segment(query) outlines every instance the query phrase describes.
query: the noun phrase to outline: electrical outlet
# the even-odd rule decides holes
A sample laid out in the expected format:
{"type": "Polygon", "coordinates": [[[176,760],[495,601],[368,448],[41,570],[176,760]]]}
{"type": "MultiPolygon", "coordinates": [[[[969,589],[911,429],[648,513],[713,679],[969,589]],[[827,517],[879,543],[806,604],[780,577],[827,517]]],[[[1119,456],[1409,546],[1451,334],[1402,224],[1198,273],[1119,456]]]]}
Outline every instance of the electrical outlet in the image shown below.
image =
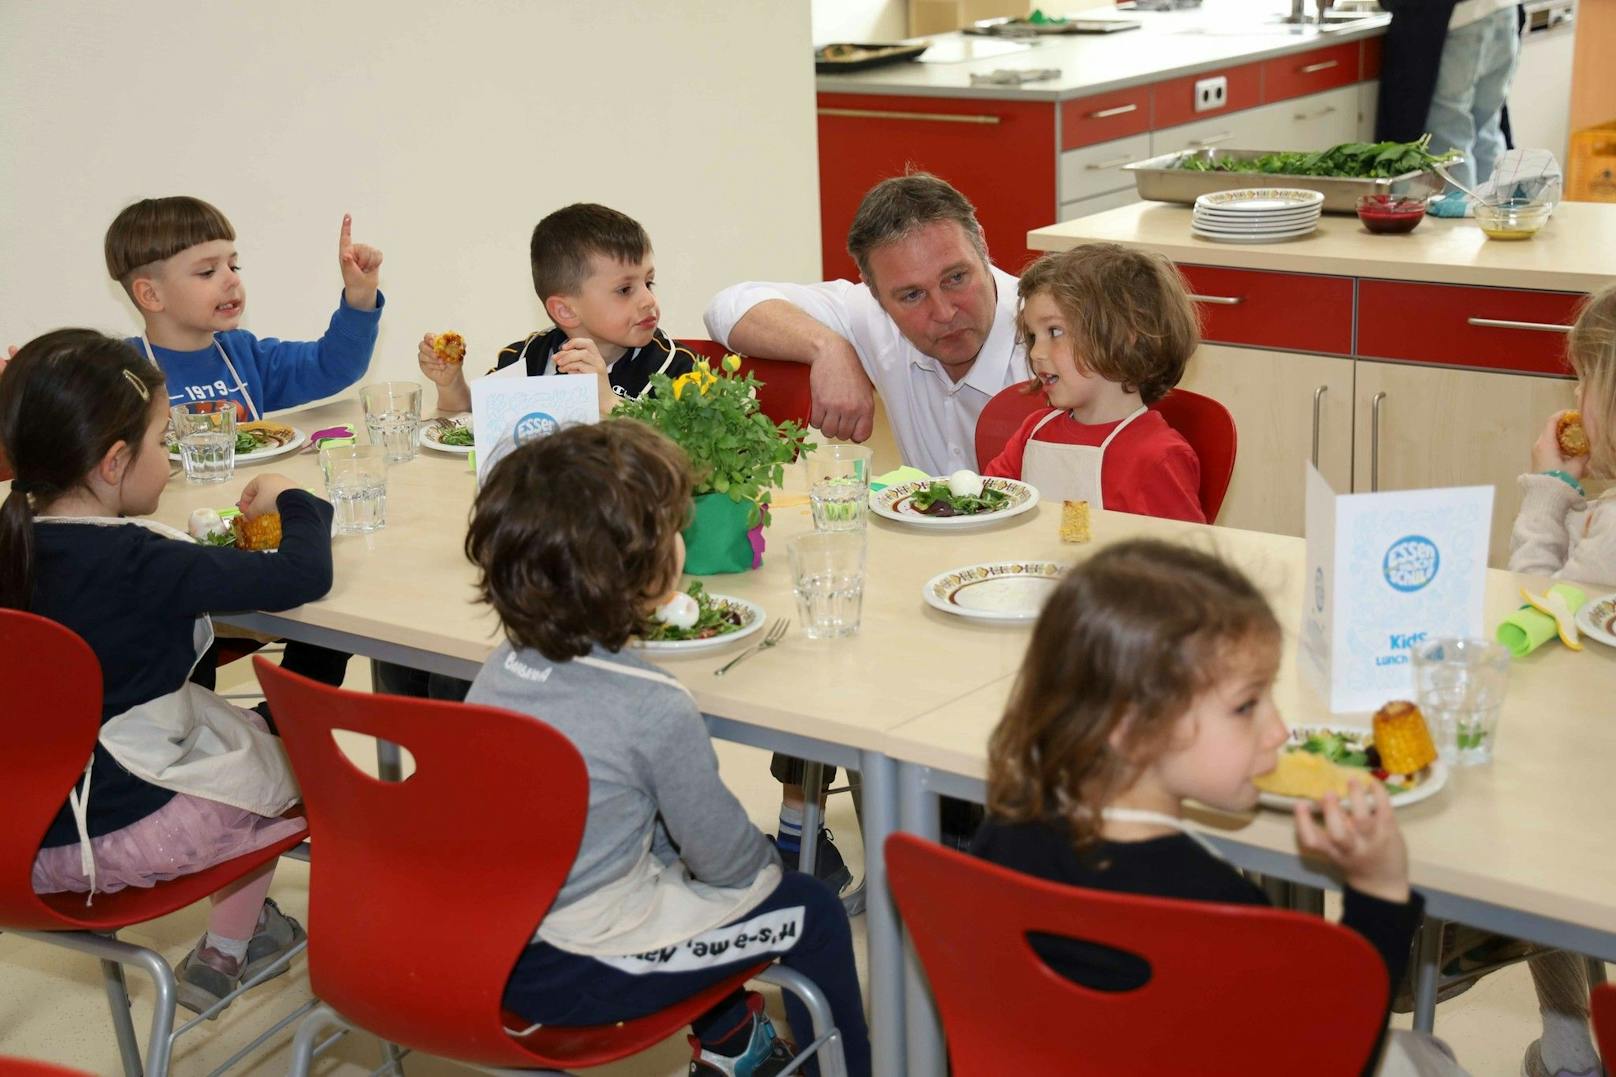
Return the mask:
{"type": "Polygon", "coordinates": [[[1218,76],[1199,80],[1194,84],[1195,102],[1195,112],[1211,111],[1222,108],[1227,104],[1227,77],[1218,76]]]}

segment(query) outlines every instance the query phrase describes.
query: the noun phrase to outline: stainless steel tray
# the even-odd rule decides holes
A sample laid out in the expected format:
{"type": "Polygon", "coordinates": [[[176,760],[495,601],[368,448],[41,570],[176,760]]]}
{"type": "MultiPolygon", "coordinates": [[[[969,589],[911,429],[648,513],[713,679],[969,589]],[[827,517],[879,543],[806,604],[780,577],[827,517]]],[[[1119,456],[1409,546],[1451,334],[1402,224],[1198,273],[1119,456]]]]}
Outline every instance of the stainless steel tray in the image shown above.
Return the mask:
{"type": "Polygon", "coordinates": [[[1123,170],[1133,172],[1141,199],[1192,204],[1198,196],[1211,192],[1260,186],[1289,187],[1314,190],[1324,193],[1323,211],[1355,214],[1357,198],[1367,193],[1421,198],[1441,192],[1446,184],[1432,171],[1417,171],[1390,178],[1341,178],[1242,172],[1188,171],[1179,166],[1188,158],[1210,161],[1251,159],[1276,151],[1203,148],[1171,153],[1126,165],[1123,170]]]}

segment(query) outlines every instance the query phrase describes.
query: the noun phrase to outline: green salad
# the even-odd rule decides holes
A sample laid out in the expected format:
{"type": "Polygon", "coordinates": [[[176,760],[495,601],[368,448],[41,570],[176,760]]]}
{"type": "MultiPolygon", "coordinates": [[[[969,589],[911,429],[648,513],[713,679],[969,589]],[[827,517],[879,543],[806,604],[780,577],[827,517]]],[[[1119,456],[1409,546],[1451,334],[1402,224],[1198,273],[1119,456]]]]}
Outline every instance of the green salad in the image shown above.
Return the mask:
{"type": "Polygon", "coordinates": [[[1383,768],[1379,753],[1372,742],[1372,734],[1341,730],[1316,729],[1307,731],[1304,737],[1294,737],[1285,750],[1300,751],[1320,755],[1339,765],[1367,771],[1386,786],[1388,793],[1395,794],[1405,791],[1409,784],[1418,784],[1416,779],[1404,784],[1396,780],[1401,776],[1391,775],[1383,768]]]}
{"type": "Polygon", "coordinates": [[[656,619],[654,615],[642,623],[641,638],[647,642],[675,642],[705,639],[732,633],[746,626],[748,618],[748,610],[714,598],[706,593],[701,582],[694,581],[685,593],[695,600],[698,608],[698,618],[690,628],[682,628],[656,619]]]}
{"type": "Polygon", "coordinates": [[[1011,497],[1003,492],[984,486],[979,495],[969,496],[953,494],[946,479],[933,482],[910,496],[910,504],[917,512],[934,517],[948,517],[974,515],[1001,510],[1009,505],[1011,497]]]}
{"type": "Polygon", "coordinates": [[[433,436],[439,444],[448,446],[469,447],[474,446],[474,431],[461,421],[452,421],[449,425],[438,427],[433,436]]]}
{"type": "Polygon", "coordinates": [[[1344,143],[1318,152],[1278,152],[1247,159],[1195,155],[1187,157],[1177,166],[1183,170],[1349,178],[1390,178],[1413,172],[1430,170],[1434,164],[1444,164],[1463,156],[1454,150],[1437,156],[1427,150],[1431,135],[1427,134],[1414,142],[1344,143]]]}

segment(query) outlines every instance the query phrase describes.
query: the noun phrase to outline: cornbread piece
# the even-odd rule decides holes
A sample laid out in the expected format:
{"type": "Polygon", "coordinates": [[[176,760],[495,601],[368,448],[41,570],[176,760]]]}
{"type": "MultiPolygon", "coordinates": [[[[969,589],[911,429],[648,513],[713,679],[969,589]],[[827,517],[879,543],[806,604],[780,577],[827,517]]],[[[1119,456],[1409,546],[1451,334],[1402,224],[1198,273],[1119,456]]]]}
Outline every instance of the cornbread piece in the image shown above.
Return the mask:
{"type": "Polygon", "coordinates": [[[1091,539],[1089,504],[1085,501],[1074,501],[1063,501],[1060,528],[1060,540],[1065,543],[1088,543],[1091,539]]]}
{"type": "Polygon", "coordinates": [[[447,332],[438,335],[433,339],[432,348],[435,356],[443,362],[456,365],[463,362],[466,351],[464,339],[460,334],[453,332],[447,332]]]}
{"type": "Polygon", "coordinates": [[[282,536],[282,521],[279,513],[269,513],[248,521],[244,515],[239,515],[232,518],[232,526],[236,539],[236,544],[239,548],[249,550],[273,550],[279,547],[282,536]]]}
{"type": "Polygon", "coordinates": [[[1364,785],[1373,778],[1367,773],[1343,767],[1316,753],[1299,750],[1281,752],[1275,770],[1254,779],[1254,783],[1260,791],[1286,796],[1319,800],[1329,791],[1345,797],[1348,791],[1348,782],[1355,779],[1364,785]]]}
{"type": "Polygon", "coordinates": [[[1557,421],[1556,432],[1559,447],[1563,455],[1569,458],[1579,457],[1589,453],[1591,446],[1581,421],[1580,411],[1571,410],[1563,413],[1557,421]]]}
{"type": "Polygon", "coordinates": [[[1406,701],[1393,701],[1381,708],[1373,717],[1373,737],[1375,747],[1380,757],[1382,769],[1391,774],[1414,774],[1437,759],[1438,753],[1422,713],[1414,703],[1406,701]]]}

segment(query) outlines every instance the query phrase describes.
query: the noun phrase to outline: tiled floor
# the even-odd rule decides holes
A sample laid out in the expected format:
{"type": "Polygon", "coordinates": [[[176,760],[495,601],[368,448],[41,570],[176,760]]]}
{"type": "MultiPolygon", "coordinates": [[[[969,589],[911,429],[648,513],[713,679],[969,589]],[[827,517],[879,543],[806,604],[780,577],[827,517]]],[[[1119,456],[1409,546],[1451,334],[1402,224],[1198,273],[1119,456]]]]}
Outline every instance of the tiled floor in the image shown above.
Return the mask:
{"type": "MultiPolygon", "coordinates": [[[[95,961],[58,949],[0,934],[0,1054],[53,1060],[97,1074],[117,1073],[117,1057],[95,961]]],[[[1519,1072],[1521,1052],[1537,1033],[1536,1007],[1526,967],[1517,965],[1488,979],[1439,1010],[1438,1031],[1454,1046],[1466,1068],[1477,1077],[1512,1077],[1519,1072]]],[[[266,984],[228,1010],[214,1026],[191,1033],[176,1051],[174,1073],[203,1075],[278,1018],[310,997],[302,963],[288,975],[266,984]]],[[[772,832],[779,788],[768,775],[766,753],[720,742],[718,749],[723,775],[757,822],[772,832]]],[[[179,961],[204,928],[206,909],[199,905],[124,934],[125,938],[153,947],[173,961],[179,961]]],[[[369,1072],[380,1060],[377,1040],[363,1033],[349,1034],[322,1058],[315,1072],[346,1077],[369,1072]]],[[[681,1035],[655,1051],[616,1066],[590,1071],[605,1075],[684,1075],[689,1055],[681,1035]]],[[[282,861],[272,893],[287,912],[302,919],[306,911],[307,867],[298,861],[282,861]]],[[[862,872],[862,856],[849,797],[832,798],[829,823],[855,872],[862,872]]],[[[288,1030],[240,1071],[263,1075],[285,1073],[290,1035],[288,1030]]],[[[478,1072],[440,1059],[411,1055],[407,1069],[417,1077],[478,1072]]],[[[152,992],[137,974],[130,977],[136,1023],[143,1041],[152,992]]],[[[854,920],[854,939],[863,967],[863,917],[854,920]]],[[[351,680],[364,684],[363,662],[355,661],[351,680]]]]}

